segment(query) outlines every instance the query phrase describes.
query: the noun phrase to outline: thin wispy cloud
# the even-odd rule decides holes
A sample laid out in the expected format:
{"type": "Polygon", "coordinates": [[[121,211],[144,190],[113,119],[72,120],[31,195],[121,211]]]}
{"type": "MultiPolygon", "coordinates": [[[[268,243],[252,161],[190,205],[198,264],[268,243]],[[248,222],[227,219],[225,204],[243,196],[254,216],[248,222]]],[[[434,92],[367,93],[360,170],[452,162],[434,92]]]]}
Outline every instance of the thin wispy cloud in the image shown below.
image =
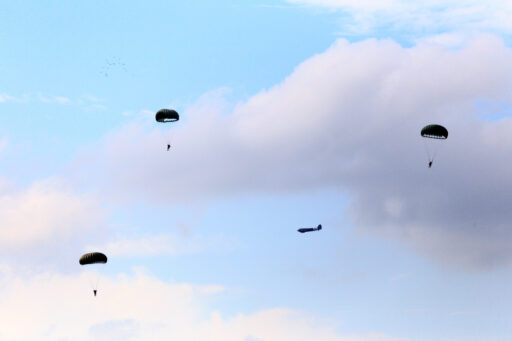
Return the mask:
{"type": "Polygon", "coordinates": [[[41,92],[29,93],[17,96],[4,93],[0,94],[0,104],[5,103],[16,103],[20,104],[39,103],[49,105],[53,104],[56,105],[73,105],[81,107],[87,110],[103,110],[107,109],[105,102],[105,100],[89,94],[83,95],[75,99],[69,97],[58,95],[48,95],[41,92]]]}
{"type": "Polygon", "coordinates": [[[10,95],[5,93],[1,93],[3,94],[0,94],[0,103],[10,103],[8,102],[19,103],[27,102],[30,100],[30,96],[29,95],[15,96],[10,95]]]}
{"type": "Polygon", "coordinates": [[[127,238],[111,241],[103,245],[91,246],[87,246],[84,250],[90,250],[94,249],[103,250],[112,257],[132,257],[173,256],[209,252],[216,252],[229,250],[236,247],[236,242],[221,236],[214,236],[206,237],[195,235],[191,236],[187,236],[171,234],[163,234],[159,235],[155,235],[127,238]]]}
{"type": "Polygon", "coordinates": [[[7,147],[9,143],[7,138],[5,137],[1,138],[0,139],[0,152],[4,151],[7,147]]]}
{"type": "Polygon", "coordinates": [[[491,0],[483,2],[476,0],[465,1],[451,0],[447,1],[435,0],[410,1],[404,0],[388,0],[384,1],[372,0],[359,1],[355,0],[286,0],[288,3],[309,6],[313,8],[321,8],[333,11],[339,11],[341,15],[340,22],[343,34],[364,34],[375,33],[379,30],[386,30],[399,34],[418,35],[423,36],[444,31],[489,31],[507,34],[512,33],[512,2],[505,0],[491,0]]]}
{"type": "Polygon", "coordinates": [[[474,311],[454,311],[456,312],[451,312],[447,315],[452,316],[471,316],[478,315],[478,313],[474,311]]]}
{"type": "Polygon", "coordinates": [[[36,100],[42,103],[51,104],[49,103],[64,104],[69,104],[72,102],[69,98],[62,96],[48,96],[41,93],[39,93],[34,96],[36,100]]]}

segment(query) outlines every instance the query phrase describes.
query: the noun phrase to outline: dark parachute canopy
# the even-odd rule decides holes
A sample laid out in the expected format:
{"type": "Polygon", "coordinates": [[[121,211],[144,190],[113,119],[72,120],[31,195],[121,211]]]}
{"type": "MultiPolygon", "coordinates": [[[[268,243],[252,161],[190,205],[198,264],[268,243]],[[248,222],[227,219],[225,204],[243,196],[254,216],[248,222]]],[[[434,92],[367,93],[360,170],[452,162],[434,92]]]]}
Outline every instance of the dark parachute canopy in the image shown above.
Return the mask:
{"type": "Polygon", "coordinates": [[[421,136],[426,138],[443,139],[447,139],[448,135],[448,130],[444,127],[440,125],[432,124],[433,125],[428,125],[424,127],[421,131],[421,136]]]}
{"type": "Polygon", "coordinates": [[[179,120],[179,115],[175,110],[171,109],[161,109],[156,113],[155,118],[157,122],[165,123],[170,122],[174,122],[179,120]]]}
{"type": "Polygon", "coordinates": [[[87,253],[81,256],[80,260],[79,261],[80,265],[84,265],[102,263],[104,264],[107,263],[107,258],[105,254],[98,252],[93,252],[91,253],[87,253]]]}

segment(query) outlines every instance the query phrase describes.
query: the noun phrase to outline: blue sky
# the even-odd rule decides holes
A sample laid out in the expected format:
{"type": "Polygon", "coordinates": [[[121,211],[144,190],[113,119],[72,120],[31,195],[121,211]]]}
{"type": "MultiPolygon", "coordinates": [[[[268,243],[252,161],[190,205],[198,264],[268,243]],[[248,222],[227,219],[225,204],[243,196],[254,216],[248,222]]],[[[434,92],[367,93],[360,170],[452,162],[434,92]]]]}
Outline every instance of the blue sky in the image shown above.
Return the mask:
{"type": "Polygon", "coordinates": [[[63,3],[56,1],[39,4],[4,2],[0,20],[0,163],[0,243],[3,259],[0,263],[1,311],[9,327],[0,332],[0,339],[25,340],[189,340],[260,341],[283,340],[369,341],[410,340],[506,340],[510,334],[511,241],[510,122],[512,54],[509,42],[511,6],[507,2],[495,0],[484,6],[474,2],[399,1],[293,0],[288,1],[152,2],[63,3]],[[428,169],[419,130],[428,123],[443,123],[451,132],[432,168],[428,169]],[[81,253],[98,250],[106,253],[110,262],[96,269],[102,277],[98,297],[93,297],[86,279],[87,270],[77,264],[81,253]],[[176,124],[158,125],[153,116],[159,108],[176,108],[182,117],[176,124]],[[296,229],[323,224],[322,232],[302,235],[296,229]],[[26,318],[34,321],[31,329],[22,327],[26,318]],[[172,140],[173,148],[165,152],[166,144],[172,140]]]}

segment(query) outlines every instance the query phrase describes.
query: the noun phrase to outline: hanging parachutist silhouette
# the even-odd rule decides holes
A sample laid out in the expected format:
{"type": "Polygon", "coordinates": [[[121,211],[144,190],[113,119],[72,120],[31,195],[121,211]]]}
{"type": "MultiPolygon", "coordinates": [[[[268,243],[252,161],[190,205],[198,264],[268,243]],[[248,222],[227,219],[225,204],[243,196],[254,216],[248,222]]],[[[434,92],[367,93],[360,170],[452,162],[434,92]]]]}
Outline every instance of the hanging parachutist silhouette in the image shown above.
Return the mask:
{"type": "Polygon", "coordinates": [[[428,166],[430,168],[431,168],[433,161],[429,161],[428,166]]]}
{"type": "Polygon", "coordinates": [[[97,294],[97,290],[93,290],[93,291],[95,298],[97,294]]]}
{"type": "Polygon", "coordinates": [[[171,147],[171,145],[169,144],[167,144],[167,151],[169,151],[171,147]]]}

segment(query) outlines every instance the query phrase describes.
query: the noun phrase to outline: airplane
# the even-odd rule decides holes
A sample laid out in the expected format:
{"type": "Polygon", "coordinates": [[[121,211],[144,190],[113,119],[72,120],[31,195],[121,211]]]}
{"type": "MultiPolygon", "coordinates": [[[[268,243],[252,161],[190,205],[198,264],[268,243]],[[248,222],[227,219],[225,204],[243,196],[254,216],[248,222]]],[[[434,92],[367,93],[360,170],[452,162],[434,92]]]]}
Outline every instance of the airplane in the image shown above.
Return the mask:
{"type": "Polygon", "coordinates": [[[298,232],[303,233],[307,232],[320,231],[322,229],[322,225],[320,224],[315,228],[301,228],[297,230],[298,232]]]}

